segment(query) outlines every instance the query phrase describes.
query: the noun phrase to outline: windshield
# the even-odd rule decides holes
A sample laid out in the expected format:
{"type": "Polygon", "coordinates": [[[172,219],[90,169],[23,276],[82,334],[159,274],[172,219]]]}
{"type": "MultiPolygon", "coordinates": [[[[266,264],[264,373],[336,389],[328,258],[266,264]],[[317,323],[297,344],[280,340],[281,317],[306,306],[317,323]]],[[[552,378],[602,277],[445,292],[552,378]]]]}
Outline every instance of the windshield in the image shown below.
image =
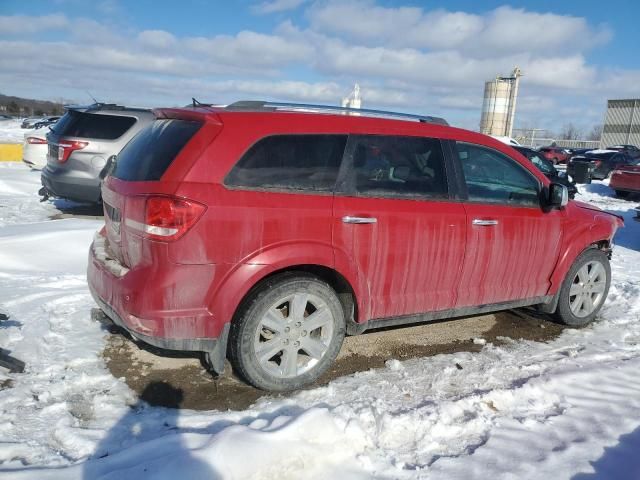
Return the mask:
{"type": "Polygon", "coordinates": [[[551,162],[545,158],[536,154],[530,156],[531,162],[540,170],[545,173],[553,174],[557,172],[555,168],[551,162]]]}

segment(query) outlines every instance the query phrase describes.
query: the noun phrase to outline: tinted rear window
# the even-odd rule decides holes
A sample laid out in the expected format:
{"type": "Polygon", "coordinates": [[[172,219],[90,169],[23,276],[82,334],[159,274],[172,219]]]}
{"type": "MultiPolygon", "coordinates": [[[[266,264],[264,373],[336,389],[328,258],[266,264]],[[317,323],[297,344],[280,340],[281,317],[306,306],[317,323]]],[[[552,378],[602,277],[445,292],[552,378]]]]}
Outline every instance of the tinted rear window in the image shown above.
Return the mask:
{"type": "Polygon", "coordinates": [[[73,110],[69,110],[58,122],[53,130],[55,134],[74,137],[87,138],[106,140],[113,140],[119,138],[131,128],[138,120],[134,117],[80,112],[73,110]]]}
{"type": "Polygon", "coordinates": [[[198,122],[174,119],[162,119],[153,122],[138,133],[122,150],[118,155],[116,165],[112,175],[120,179],[130,181],[152,181],[159,180],[181,150],[203,124],[198,122]]]}
{"type": "Polygon", "coordinates": [[[347,139],[347,135],[308,135],[283,135],[266,137],[254,144],[237,163],[225,180],[225,185],[264,189],[328,192],[333,190],[336,181],[347,139]]]}

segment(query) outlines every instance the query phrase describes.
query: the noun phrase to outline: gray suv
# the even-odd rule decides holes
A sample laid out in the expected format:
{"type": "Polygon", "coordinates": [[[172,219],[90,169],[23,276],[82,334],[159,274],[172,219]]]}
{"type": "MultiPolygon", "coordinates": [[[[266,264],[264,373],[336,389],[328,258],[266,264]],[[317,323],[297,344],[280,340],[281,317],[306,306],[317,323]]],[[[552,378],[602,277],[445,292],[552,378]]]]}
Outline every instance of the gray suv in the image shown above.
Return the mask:
{"type": "Polygon", "coordinates": [[[41,179],[43,187],[42,194],[84,202],[97,203],[101,202],[101,177],[110,156],[115,155],[141,130],[155,119],[153,113],[147,109],[125,107],[113,104],[95,104],[90,106],[80,107],[68,107],[66,113],[51,130],[47,137],[48,147],[47,164],[42,172],[41,179]]]}

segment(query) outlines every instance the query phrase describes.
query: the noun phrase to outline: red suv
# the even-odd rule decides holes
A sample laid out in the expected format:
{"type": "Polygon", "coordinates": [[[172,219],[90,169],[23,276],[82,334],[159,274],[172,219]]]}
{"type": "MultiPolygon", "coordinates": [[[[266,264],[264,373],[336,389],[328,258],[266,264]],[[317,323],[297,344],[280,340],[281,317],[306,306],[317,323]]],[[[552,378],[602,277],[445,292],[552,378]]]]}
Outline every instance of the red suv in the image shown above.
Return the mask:
{"type": "Polygon", "coordinates": [[[571,156],[571,154],[565,149],[557,147],[543,147],[538,150],[543,154],[543,156],[547,159],[553,162],[554,165],[561,163],[567,163],[571,156]]]}
{"type": "Polygon", "coordinates": [[[622,219],[589,205],[567,200],[566,186],[554,184],[514,149],[487,136],[447,126],[445,122],[431,117],[381,118],[361,109],[358,116],[305,107],[250,102],[222,108],[204,107],[155,110],[157,120],[138,134],[114,160],[102,188],[106,225],[96,236],[90,251],[88,277],[92,294],[106,315],[137,339],[162,348],[203,352],[210,369],[220,373],[227,355],[238,373],[256,387],[274,391],[294,390],[315,380],[335,360],[345,335],[377,328],[535,305],[569,325],[582,326],[594,319],[609,291],[611,241],[622,219]]]}

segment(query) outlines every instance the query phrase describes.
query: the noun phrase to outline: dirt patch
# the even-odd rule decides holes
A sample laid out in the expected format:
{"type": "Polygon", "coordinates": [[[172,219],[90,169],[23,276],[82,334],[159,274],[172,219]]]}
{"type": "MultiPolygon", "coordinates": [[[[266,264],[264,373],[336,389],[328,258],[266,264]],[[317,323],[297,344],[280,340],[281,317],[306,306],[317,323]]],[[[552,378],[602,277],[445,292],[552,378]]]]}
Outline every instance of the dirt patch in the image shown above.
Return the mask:
{"type": "MultiPolygon", "coordinates": [[[[496,345],[511,340],[547,341],[557,337],[564,327],[553,322],[546,316],[527,310],[517,310],[487,315],[431,323],[410,327],[385,329],[367,332],[359,336],[346,338],[336,362],[314,386],[323,385],[336,378],[372,368],[381,368],[389,358],[403,360],[464,351],[481,351],[482,344],[474,343],[474,339],[481,338],[496,345]]],[[[234,410],[245,409],[266,393],[247,385],[235,376],[228,364],[224,375],[216,378],[204,369],[199,357],[160,350],[149,346],[137,344],[114,329],[104,353],[108,368],[117,377],[122,377],[132,390],[151,404],[200,410],[234,410]],[[167,390],[174,392],[179,398],[166,394],[167,390]],[[167,385],[173,389],[154,388],[158,386],[167,385]]]]}

